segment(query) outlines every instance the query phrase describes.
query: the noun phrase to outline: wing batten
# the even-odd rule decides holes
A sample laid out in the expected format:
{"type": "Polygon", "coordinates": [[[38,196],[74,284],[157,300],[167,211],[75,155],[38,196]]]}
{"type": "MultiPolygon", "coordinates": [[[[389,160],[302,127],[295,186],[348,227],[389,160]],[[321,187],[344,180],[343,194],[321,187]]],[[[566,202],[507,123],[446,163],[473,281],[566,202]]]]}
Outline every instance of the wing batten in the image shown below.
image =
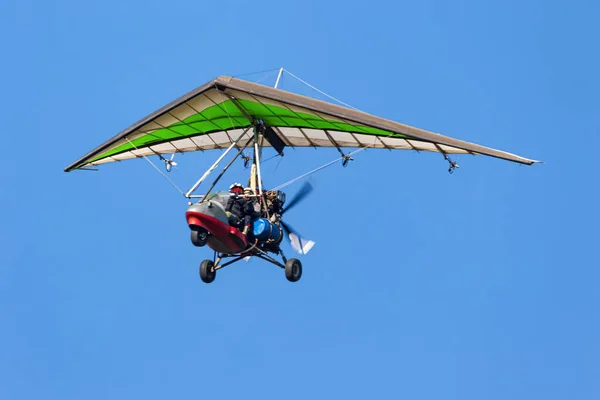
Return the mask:
{"type": "Polygon", "coordinates": [[[310,145],[312,147],[316,148],[319,147],[315,145],[315,144],[302,128],[299,128],[300,133],[304,136],[310,145]]]}

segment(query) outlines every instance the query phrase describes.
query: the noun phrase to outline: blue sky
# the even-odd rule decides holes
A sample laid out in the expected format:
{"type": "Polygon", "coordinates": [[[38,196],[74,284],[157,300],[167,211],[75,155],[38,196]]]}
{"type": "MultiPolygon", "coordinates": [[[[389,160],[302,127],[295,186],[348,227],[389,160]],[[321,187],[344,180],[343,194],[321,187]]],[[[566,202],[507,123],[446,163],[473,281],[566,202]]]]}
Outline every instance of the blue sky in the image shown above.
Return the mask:
{"type": "MultiPolygon", "coordinates": [[[[0,4],[0,30],[3,59],[0,70],[4,168],[0,169],[2,223],[0,231],[0,399],[252,398],[306,399],[310,396],[345,398],[478,399],[597,399],[600,395],[600,338],[597,246],[600,197],[598,187],[599,110],[598,5],[591,2],[508,1],[495,4],[474,1],[266,2],[219,1],[43,2],[9,0],[0,4]],[[257,260],[220,270],[214,283],[206,286],[198,278],[198,263],[212,254],[192,247],[184,217],[186,201],[143,160],[104,166],[100,172],[62,172],[66,165],[142,117],[214,77],[268,70],[281,66],[342,101],[376,115],[547,162],[529,167],[484,157],[458,156],[460,169],[451,176],[441,155],[366,150],[346,169],[337,164],[313,176],[314,194],[287,216],[289,223],[318,244],[303,258],[304,276],[296,285],[287,282],[281,270],[257,260]]],[[[295,150],[264,165],[267,185],[277,185],[337,157],[336,151],[295,150]]],[[[178,156],[179,167],[169,175],[182,187],[189,187],[220,153],[178,156]]],[[[289,76],[284,76],[281,88],[317,96],[289,76]]],[[[247,172],[238,164],[221,184],[245,178],[247,172]]]]}

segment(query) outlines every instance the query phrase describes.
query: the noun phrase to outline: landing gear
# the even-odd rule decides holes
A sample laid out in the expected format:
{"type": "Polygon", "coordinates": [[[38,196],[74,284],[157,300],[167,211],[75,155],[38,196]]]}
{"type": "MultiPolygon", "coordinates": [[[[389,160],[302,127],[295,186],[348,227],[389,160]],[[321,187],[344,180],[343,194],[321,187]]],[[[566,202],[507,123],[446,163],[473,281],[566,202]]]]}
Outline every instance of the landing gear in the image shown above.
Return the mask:
{"type": "Polygon", "coordinates": [[[208,231],[205,229],[201,227],[193,227],[190,232],[190,237],[191,241],[194,245],[198,247],[202,247],[206,245],[208,240],[208,231]]]}
{"type": "Polygon", "coordinates": [[[302,265],[299,259],[292,258],[286,261],[285,268],[285,275],[288,281],[293,282],[297,282],[301,278],[302,274],[302,265]]]}
{"type": "Polygon", "coordinates": [[[200,277],[202,281],[206,283],[210,283],[213,282],[216,276],[216,270],[214,270],[214,262],[211,260],[205,260],[201,262],[199,270],[200,277]]]}
{"type": "MultiPolygon", "coordinates": [[[[199,272],[201,280],[206,283],[210,283],[214,281],[216,276],[216,271],[249,256],[245,254],[239,255],[234,255],[218,254],[214,255],[217,257],[215,261],[208,259],[201,262],[199,272]],[[231,260],[222,264],[221,261],[226,258],[234,258],[231,260]]],[[[279,262],[266,254],[264,255],[259,252],[258,254],[253,254],[252,256],[260,258],[284,269],[286,278],[289,282],[295,282],[299,281],[302,275],[302,263],[297,258],[292,258],[288,260],[282,254],[285,264],[279,262]]]]}

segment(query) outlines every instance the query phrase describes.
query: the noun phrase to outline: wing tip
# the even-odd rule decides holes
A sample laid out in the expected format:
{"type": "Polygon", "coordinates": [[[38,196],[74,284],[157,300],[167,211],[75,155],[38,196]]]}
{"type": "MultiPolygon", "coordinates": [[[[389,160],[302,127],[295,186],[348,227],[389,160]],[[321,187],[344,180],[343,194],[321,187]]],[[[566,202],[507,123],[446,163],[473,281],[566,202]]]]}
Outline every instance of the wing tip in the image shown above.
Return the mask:
{"type": "Polygon", "coordinates": [[[70,172],[76,169],[78,167],[74,164],[72,164],[68,166],[63,169],[64,172],[70,172]]]}

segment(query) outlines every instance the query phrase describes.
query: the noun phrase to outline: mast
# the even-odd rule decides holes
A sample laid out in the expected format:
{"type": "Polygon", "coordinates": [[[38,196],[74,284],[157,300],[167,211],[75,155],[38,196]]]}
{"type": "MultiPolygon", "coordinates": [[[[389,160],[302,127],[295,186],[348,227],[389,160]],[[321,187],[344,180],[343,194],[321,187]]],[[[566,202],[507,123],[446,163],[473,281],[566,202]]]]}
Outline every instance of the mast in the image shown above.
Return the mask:
{"type": "MultiPolygon", "coordinates": [[[[254,124],[254,156],[249,179],[249,186],[256,195],[259,191],[262,196],[262,180],[260,168],[260,158],[262,150],[262,145],[259,145],[259,133],[258,124],[254,124]],[[259,190],[257,193],[257,185],[259,190]]],[[[284,71],[283,66],[279,70],[277,78],[274,87],[276,90],[284,71]]]]}
{"type": "Polygon", "coordinates": [[[262,193],[262,180],[260,168],[260,151],[262,146],[259,147],[259,132],[258,125],[254,125],[254,153],[253,162],[249,179],[250,187],[255,194],[262,193]],[[258,191],[256,190],[258,186],[258,191]]]}

